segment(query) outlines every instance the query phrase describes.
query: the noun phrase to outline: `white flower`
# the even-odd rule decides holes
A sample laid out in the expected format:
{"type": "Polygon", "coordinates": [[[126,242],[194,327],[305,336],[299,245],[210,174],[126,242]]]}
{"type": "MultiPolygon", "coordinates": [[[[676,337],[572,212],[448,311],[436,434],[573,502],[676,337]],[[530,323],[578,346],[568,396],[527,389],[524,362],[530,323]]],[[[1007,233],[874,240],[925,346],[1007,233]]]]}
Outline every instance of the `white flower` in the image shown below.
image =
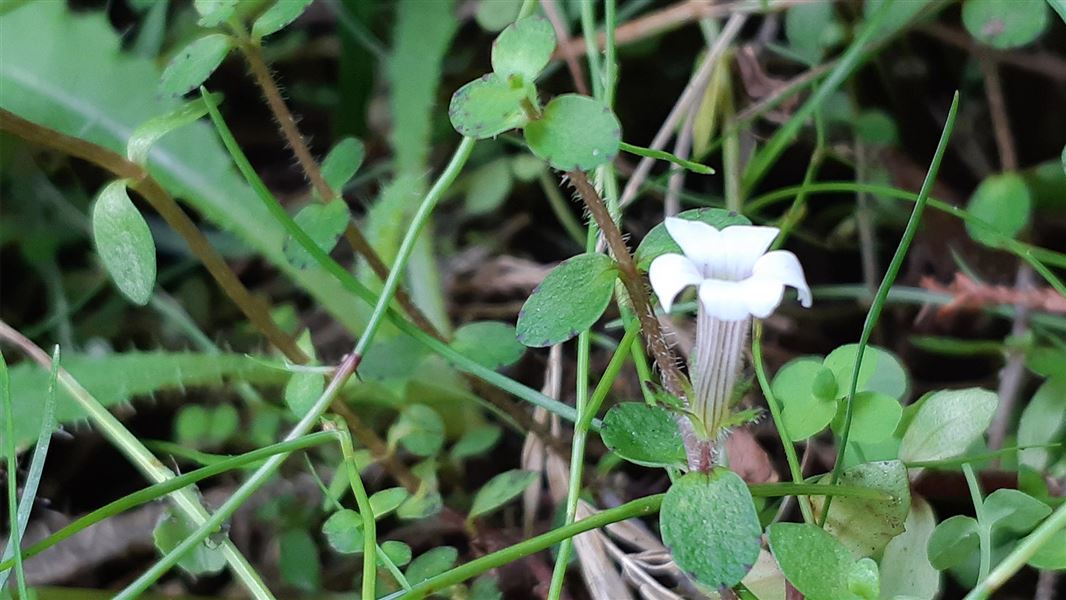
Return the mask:
{"type": "Polygon", "coordinates": [[[657,257],[649,267],[650,283],[665,310],[669,311],[677,295],[688,286],[697,286],[701,307],[711,316],[724,321],[746,320],[750,316],[764,318],[770,315],[781,302],[785,286],[796,287],[803,307],[811,306],[812,297],[799,261],[791,252],[778,250],[766,252],[780,231],[773,227],[735,225],[719,230],[706,223],[676,218],[666,218],[666,229],[684,254],[667,254],[657,257]]]}

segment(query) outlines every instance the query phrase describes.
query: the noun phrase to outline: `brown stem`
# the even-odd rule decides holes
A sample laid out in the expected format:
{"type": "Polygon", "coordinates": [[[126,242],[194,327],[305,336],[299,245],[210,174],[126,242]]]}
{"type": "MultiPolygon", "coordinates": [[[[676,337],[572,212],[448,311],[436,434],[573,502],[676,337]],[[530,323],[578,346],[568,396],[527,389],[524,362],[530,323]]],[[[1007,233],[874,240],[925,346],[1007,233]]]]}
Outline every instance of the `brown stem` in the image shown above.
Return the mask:
{"type": "Polygon", "coordinates": [[[267,307],[251,294],[221,256],[177,203],[142,167],[105,148],[34,123],[0,108],[0,130],[7,131],[27,141],[91,162],[130,182],[130,187],[142,196],[186,242],[193,253],[202,263],[223,291],[262,334],[289,359],[295,362],[305,362],[307,358],[291,337],[274,322],[267,307]]]}
{"type": "MultiPolygon", "coordinates": [[[[255,81],[262,92],[269,108],[279,126],[282,134],[312,186],[323,201],[328,202],[337,197],[322,175],[320,168],[310,151],[292,113],[289,109],[274,78],[262,57],[259,47],[251,42],[244,42],[240,47],[255,81]]],[[[344,233],[344,237],[356,254],[363,256],[376,276],[383,281],[388,277],[389,269],[359,229],[350,222],[344,233]]],[[[413,301],[406,291],[401,288],[395,292],[396,300],[417,326],[441,341],[446,341],[444,337],[413,301]]]]}
{"type": "Polygon", "coordinates": [[[1007,108],[997,65],[978,54],[978,61],[984,77],[984,85],[993,127],[993,131],[1000,160],[1000,166],[1003,171],[1015,171],[1018,167],[1017,155],[1011,133],[1007,108]]]}
{"type": "Polygon", "coordinates": [[[567,178],[579,195],[603,234],[607,245],[618,264],[621,278],[640,323],[646,343],[662,375],[664,386],[673,394],[685,399],[689,387],[687,380],[678,366],[678,362],[663,335],[660,324],[653,311],[640,273],[626,245],[621,232],[611,217],[602,199],[582,171],[575,170],[567,173],[567,178]]]}

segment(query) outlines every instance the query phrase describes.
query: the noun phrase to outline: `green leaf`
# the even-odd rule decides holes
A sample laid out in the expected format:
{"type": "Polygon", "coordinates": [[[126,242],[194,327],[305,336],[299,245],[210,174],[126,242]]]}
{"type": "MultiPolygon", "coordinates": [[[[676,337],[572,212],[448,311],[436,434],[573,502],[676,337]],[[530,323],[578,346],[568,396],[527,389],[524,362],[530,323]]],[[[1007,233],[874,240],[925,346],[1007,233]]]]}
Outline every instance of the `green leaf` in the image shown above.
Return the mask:
{"type": "Polygon", "coordinates": [[[809,600],[832,600],[847,599],[852,597],[848,587],[848,575],[855,562],[848,550],[830,534],[812,524],[786,523],[775,523],[768,528],[769,546],[783,573],[790,583],[809,600]]]}
{"type": "Polygon", "coordinates": [[[613,406],[606,414],[600,434],[604,443],[611,450],[627,460],[641,465],[655,467],[675,466],[686,463],[686,456],[682,439],[674,415],[661,407],[635,402],[627,402],[613,406]]]}
{"type": "Polygon", "coordinates": [[[876,109],[868,109],[859,114],[855,123],[856,132],[861,140],[870,145],[883,147],[892,145],[897,143],[899,139],[898,129],[894,120],[886,112],[876,109]]]}
{"type": "Polygon", "coordinates": [[[905,462],[935,461],[960,456],[975,442],[979,439],[990,424],[999,400],[995,393],[977,388],[969,388],[961,390],[945,390],[936,392],[924,399],[904,432],[898,457],[905,462]]]}
{"type": "Polygon", "coordinates": [[[456,562],[458,558],[458,550],[450,546],[441,546],[432,549],[414,559],[405,572],[405,577],[410,585],[414,586],[430,578],[449,570],[456,562]]]}
{"type": "MultiPolygon", "coordinates": [[[[878,392],[867,391],[857,393],[853,400],[853,417],[849,436],[849,440],[861,443],[876,443],[884,441],[891,437],[901,419],[903,410],[902,406],[895,398],[878,392]]],[[[834,429],[842,435],[843,421],[843,411],[844,403],[841,402],[840,418],[834,422],[834,429]]]]}
{"type": "Polygon", "coordinates": [[[827,367],[821,366],[811,382],[810,387],[811,396],[820,401],[834,401],[840,394],[838,383],[835,374],[827,367]]]}
{"type": "Polygon", "coordinates": [[[582,330],[589,328],[600,318],[611,300],[617,275],[616,263],[605,254],[587,253],[570,258],[554,268],[534,290],[520,311],[516,329],[517,340],[528,347],[547,347],[573,338],[582,330]]]}
{"type": "Polygon", "coordinates": [[[475,580],[470,589],[470,593],[469,600],[503,600],[503,596],[494,577],[490,575],[485,575],[475,580]]]}
{"type": "Polygon", "coordinates": [[[322,532],[331,548],[335,551],[342,554],[356,554],[363,552],[364,537],[362,531],[362,518],[355,510],[343,509],[334,513],[323,523],[322,532]]]}
{"type": "Polygon", "coordinates": [[[209,414],[208,426],[206,438],[206,442],[213,445],[218,445],[223,443],[235,436],[240,426],[240,416],[236,408],[229,404],[223,404],[216,407],[209,414]]]}
{"type": "Polygon", "coordinates": [[[862,558],[854,563],[849,570],[847,580],[847,588],[855,597],[864,600],[878,600],[880,595],[880,578],[877,564],[872,558],[862,558]]]}
{"type": "MultiPolygon", "coordinates": [[[[1066,434],[1066,376],[1060,372],[1048,378],[1037,390],[1021,414],[1017,434],[1018,446],[1040,445],[1061,442],[1066,434]]],[[[1021,451],[1020,463],[1041,472],[1049,467],[1054,450],[1048,448],[1032,448],[1021,451]]]]}
{"type": "Polygon", "coordinates": [[[944,570],[959,564],[969,559],[979,551],[979,530],[977,521],[972,517],[957,515],[945,520],[936,526],[928,542],[927,552],[930,563],[935,569],[944,570]]]}
{"type": "Polygon", "coordinates": [[[544,109],[541,118],[531,122],[524,129],[525,140],[534,154],[556,169],[564,171],[580,170],[587,171],[609,162],[617,155],[621,139],[621,127],[617,118],[609,108],[599,101],[589,97],[575,94],[564,94],[551,100],[544,109]]]}
{"type": "Polygon", "coordinates": [[[396,510],[409,496],[407,490],[401,487],[395,487],[379,491],[370,496],[369,500],[375,519],[380,519],[396,510]]]}
{"type": "Polygon", "coordinates": [[[556,39],[553,27],[546,18],[539,16],[531,16],[519,20],[506,27],[499,35],[492,45],[491,62],[495,74],[505,81],[516,75],[521,83],[532,83],[547,64],[555,48],[556,39]]]}
{"type": "MultiPolygon", "coordinates": [[[[863,463],[843,470],[839,483],[882,491],[890,496],[890,500],[843,497],[837,498],[831,503],[828,516],[825,521],[825,530],[835,536],[855,557],[876,556],[885,548],[891,539],[904,531],[904,525],[910,506],[910,494],[906,468],[900,460],[863,463]]],[[[818,518],[826,501],[824,496],[816,496],[809,500],[818,518]]],[[[819,482],[828,485],[829,479],[828,475],[819,482]]]]}
{"type": "Polygon", "coordinates": [[[293,414],[299,418],[307,414],[317,399],[323,394],[325,387],[325,381],[322,374],[302,372],[294,372],[284,390],[284,400],[286,405],[293,414]]]}
{"type": "Polygon", "coordinates": [[[303,529],[288,529],[281,534],[279,541],[280,552],[279,563],[282,579],[288,584],[305,591],[315,591],[320,588],[321,572],[321,567],[316,546],[307,530],[303,529]]]}
{"type": "Polygon", "coordinates": [[[233,41],[228,35],[217,33],[199,38],[178,51],[170,61],[163,73],[158,87],[162,94],[182,95],[200,86],[217,68],[233,46],[233,41]]]}
{"type": "Polygon", "coordinates": [[[1066,570],[1066,530],[1060,530],[1057,534],[1053,535],[1050,540],[1046,543],[1029,559],[1028,564],[1035,568],[1043,570],[1066,570]]]}
{"type": "Polygon", "coordinates": [[[483,425],[468,429],[451,449],[450,453],[453,460],[460,461],[467,458],[481,455],[491,450],[499,441],[502,436],[502,429],[495,425],[483,425]]]}
{"type": "Polygon", "coordinates": [[[827,49],[840,43],[843,39],[844,32],[835,15],[835,5],[831,2],[815,2],[790,7],[785,14],[785,34],[794,51],[811,64],[816,64],[822,60],[827,49]]]}
{"type": "MultiPolygon", "coordinates": [[[[968,212],[988,225],[993,231],[1009,238],[1013,238],[1029,224],[1032,201],[1029,189],[1022,177],[1015,173],[1004,173],[991,176],[982,181],[971,197],[967,206],[968,212]]],[[[997,247],[999,244],[993,235],[989,234],[983,226],[967,222],[965,226],[967,231],[974,240],[991,247],[997,247]]],[[[1018,3],[1027,5],[1036,3],[1018,3]]]]}
{"type": "MultiPolygon", "coordinates": [[[[137,127],[130,136],[127,146],[127,156],[129,160],[142,166],[146,165],[151,148],[158,140],[168,133],[198,120],[207,114],[207,107],[202,97],[182,104],[171,112],[149,119],[137,127]]],[[[214,95],[215,100],[219,100],[218,95],[214,95]]]]}
{"type": "Polygon", "coordinates": [[[399,419],[389,430],[388,437],[389,445],[394,448],[397,442],[409,452],[418,456],[427,457],[436,455],[444,444],[444,424],[437,412],[427,406],[420,404],[413,404],[404,408],[399,419]]]}
{"type": "Polygon", "coordinates": [[[491,513],[520,496],[538,477],[538,473],[530,471],[518,470],[509,470],[493,477],[476,494],[467,520],[473,520],[491,513]]]}
{"type": "Polygon", "coordinates": [[[660,524],[663,542],[670,550],[676,564],[698,581],[712,589],[735,586],[751,570],[759,555],[762,529],[748,488],[739,476],[723,468],[716,468],[710,473],[690,472],[674,482],[664,498],[660,512],[660,524]]]}
{"type": "MultiPolygon", "coordinates": [[[[178,561],[178,566],[192,575],[201,575],[217,573],[225,567],[226,559],[219,547],[211,547],[206,540],[195,546],[178,561]]],[[[181,516],[172,514],[168,509],[163,515],[153,531],[153,539],[156,547],[161,553],[165,554],[170,552],[194,532],[196,528],[190,524],[181,516]]]]}
{"type": "MultiPolygon", "coordinates": [[[[865,349],[857,383],[857,391],[877,391],[897,399],[903,398],[908,386],[906,371],[894,354],[875,346],[869,345],[865,349]]],[[[832,371],[836,377],[838,388],[838,398],[845,398],[850,388],[851,379],[858,351],[858,344],[847,344],[836,349],[825,358],[824,365],[832,371]]]]}
{"type": "Polygon", "coordinates": [[[496,210],[506,200],[512,189],[512,175],[510,161],[506,158],[500,158],[480,167],[469,176],[468,180],[470,184],[465,197],[465,210],[472,215],[482,215],[496,210]]]}
{"type": "Polygon", "coordinates": [[[1023,492],[1012,489],[1000,489],[991,493],[983,502],[983,518],[982,525],[991,529],[996,528],[1001,528],[1017,533],[1026,533],[1051,514],[1051,508],[1042,502],[1023,492]]]}
{"type": "Polygon", "coordinates": [[[1013,48],[1026,45],[1036,40],[1047,27],[1049,18],[1047,5],[1043,2],[1004,2],[1000,0],[965,0],[962,10],[962,18],[964,26],[974,38],[990,46],[1001,49],[1013,48]]]}
{"type": "Polygon", "coordinates": [[[920,497],[913,495],[911,506],[905,524],[905,531],[891,540],[885,549],[880,562],[880,575],[881,593],[883,598],[895,598],[904,597],[931,600],[937,596],[940,588],[940,574],[930,563],[927,551],[929,541],[936,526],[936,517],[928,503],[920,497]]]}
{"type": "Polygon", "coordinates": [[[298,18],[306,9],[311,4],[312,0],[279,0],[253,22],[252,35],[256,38],[261,38],[276,32],[287,26],[298,18]]]}
{"type": "Polygon", "coordinates": [[[456,331],[450,344],[452,348],[469,358],[491,369],[496,369],[514,364],[525,354],[525,347],[517,342],[515,328],[509,324],[494,321],[473,322],[462,326],[456,331]]]}
{"type": "Polygon", "coordinates": [[[190,405],[182,408],[177,415],[174,422],[175,440],[184,445],[195,446],[202,442],[207,436],[208,427],[207,422],[209,418],[207,409],[200,405],[190,405]]]}
{"type": "Polygon", "coordinates": [[[352,137],[345,137],[332,148],[323,161],[321,167],[321,173],[325,181],[334,192],[340,194],[347,183],[355,174],[363,163],[365,155],[364,145],[359,139],[352,137]]]}
{"type": "Polygon", "coordinates": [[[423,492],[421,491],[409,497],[397,510],[397,518],[404,520],[411,520],[424,518],[439,513],[443,506],[443,501],[441,495],[436,491],[427,491],[423,492]]]}
{"type": "Polygon", "coordinates": [[[119,180],[106,185],[97,196],[92,213],[92,224],[93,236],[97,250],[112,280],[123,294],[131,301],[139,305],[146,305],[152,295],[156,276],[156,250],[154,240],[146,222],[127,194],[125,180],[119,180]]]}
{"type": "MultiPolygon", "coordinates": [[[[646,271],[654,259],[661,255],[670,253],[681,254],[681,249],[669,234],[663,223],[659,223],[646,234],[637,249],[635,256],[639,269],[646,271]]],[[[703,222],[720,230],[731,225],[751,225],[751,221],[738,213],[718,208],[699,208],[684,211],[678,214],[677,218],[703,222]]]]}
{"type": "Polygon", "coordinates": [[[480,0],[475,15],[476,22],[485,30],[491,32],[498,32],[514,22],[520,11],[522,4],[522,0],[480,0]]]}
{"type": "Polygon", "coordinates": [[[825,428],[832,420],[837,411],[837,403],[835,399],[823,400],[818,399],[813,392],[815,383],[825,370],[821,361],[816,358],[805,357],[793,360],[786,364],[775,376],[771,385],[773,395],[783,408],[782,418],[789,437],[794,441],[802,440],[817,434],[825,428]]]}
{"type": "MultiPolygon", "coordinates": [[[[343,200],[337,199],[325,204],[316,202],[303,207],[293,219],[321,249],[328,254],[334,247],[349,224],[350,214],[347,204],[343,200]]],[[[314,258],[298,243],[290,236],[286,236],[284,251],[290,263],[300,269],[316,264],[314,258]]]]}
{"type": "Polygon", "coordinates": [[[409,545],[403,542],[395,540],[388,540],[381,543],[381,550],[395,566],[401,567],[409,563],[412,558],[412,551],[409,545]]]}
{"type": "Polygon", "coordinates": [[[237,4],[237,0],[194,0],[194,5],[195,9],[201,16],[198,22],[200,26],[209,28],[217,26],[229,19],[234,14],[237,4]]]}
{"type": "Polygon", "coordinates": [[[463,136],[484,139],[495,137],[500,133],[525,126],[528,122],[528,118],[522,108],[521,103],[527,95],[527,90],[523,87],[513,87],[500,77],[494,74],[488,74],[466,84],[453,94],[449,108],[449,118],[454,129],[463,136]]]}

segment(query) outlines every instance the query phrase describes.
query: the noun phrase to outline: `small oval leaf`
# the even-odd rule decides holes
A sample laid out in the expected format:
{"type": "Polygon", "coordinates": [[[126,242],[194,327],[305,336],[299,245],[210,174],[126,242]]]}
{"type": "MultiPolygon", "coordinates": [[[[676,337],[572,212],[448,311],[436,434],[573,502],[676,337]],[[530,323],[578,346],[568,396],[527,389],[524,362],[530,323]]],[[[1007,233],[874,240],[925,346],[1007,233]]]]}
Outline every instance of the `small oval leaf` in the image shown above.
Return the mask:
{"type": "Polygon", "coordinates": [[[962,18],[964,26],[974,38],[992,47],[1003,49],[1024,46],[1036,40],[1046,28],[1049,22],[1049,13],[1047,3],[1043,1],[1004,2],[1003,0],[967,0],[962,7],[962,18]]]}
{"type": "MultiPolygon", "coordinates": [[[[293,219],[321,249],[328,254],[333,249],[349,223],[350,213],[346,203],[340,199],[325,203],[312,203],[301,209],[293,219]]],[[[313,256],[291,236],[286,236],[283,248],[286,257],[293,266],[302,269],[315,263],[313,256]]]]}
{"type": "Polygon", "coordinates": [[[991,247],[997,247],[1001,245],[995,233],[1012,239],[1029,224],[1032,207],[1032,197],[1028,186],[1023,178],[1015,173],[1004,173],[991,176],[982,181],[971,197],[966,209],[970,214],[984,222],[987,226],[966,221],[966,230],[974,240],[991,247]]]}
{"type": "Polygon", "coordinates": [[[479,139],[491,138],[503,132],[523,126],[529,121],[520,104],[527,94],[527,90],[523,86],[513,87],[495,74],[488,74],[466,84],[453,94],[449,108],[449,117],[454,129],[463,136],[479,139]]]}
{"type": "Polygon", "coordinates": [[[322,526],[322,531],[330,547],[335,551],[342,554],[354,554],[363,552],[364,537],[362,531],[362,519],[358,512],[348,509],[343,509],[334,513],[322,526]]]}
{"type": "Polygon", "coordinates": [[[524,129],[525,140],[534,154],[549,163],[553,168],[565,171],[577,170],[588,171],[611,161],[618,152],[621,140],[621,128],[618,120],[612,111],[601,102],[592,98],[575,94],[565,94],[552,99],[545,108],[541,118],[531,122],[524,129]]]}
{"type": "Polygon", "coordinates": [[[605,416],[601,432],[601,436],[606,446],[630,462],[650,467],[673,466],[686,463],[686,456],[680,432],[673,414],[660,407],[637,402],[626,402],[612,407],[605,416]]]}
{"type": "Polygon", "coordinates": [[[364,145],[359,139],[352,137],[345,137],[332,148],[323,161],[321,167],[321,173],[326,182],[335,193],[341,194],[345,185],[354,175],[362,165],[365,155],[364,145]]]}
{"type": "Polygon", "coordinates": [[[571,339],[581,331],[588,328],[598,320],[610,302],[617,273],[615,262],[605,254],[585,253],[568,259],[552,270],[526,301],[519,314],[516,330],[518,340],[528,347],[545,347],[571,339]]]}
{"type": "Polygon", "coordinates": [[[145,305],[151,297],[156,277],[156,250],[153,238],[145,219],[133,204],[127,193],[125,179],[107,184],[97,197],[92,214],[93,235],[97,250],[109,274],[121,292],[130,300],[139,305],[145,305]]]}
{"type": "Polygon", "coordinates": [[[279,0],[266,11],[252,24],[252,35],[257,38],[261,38],[276,32],[296,20],[305,10],[311,4],[312,0],[279,0]]]}
{"type": "Polygon", "coordinates": [[[227,20],[234,14],[237,3],[237,0],[194,0],[194,5],[195,9],[201,16],[198,22],[200,26],[209,28],[217,26],[227,20]]]}
{"type": "Polygon", "coordinates": [[[556,39],[553,27],[546,18],[539,16],[531,16],[519,20],[506,27],[499,35],[492,45],[491,62],[495,74],[505,80],[514,75],[518,75],[523,83],[532,83],[547,64],[556,45],[556,39]]]}
{"type": "Polygon", "coordinates": [[[496,369],[513,364],[519,360],[525,352],[525,347],[517,342],[515,328],[509,324],[493,321],[467,323],[456,330],[450,345],[456,351],[486,367],[496,369]]]}
{"type": "Polygon", "coordinates": [[[165,94],[182,95],[201,85],[214,71],[233,47],[232,39],[227,35],[219,33],[205,36],[195,40],[176,53],[163,72],[160,84],[160,91],[165,94]]]}
{"type": "Polygon", "coordinates": [[[980,438],[989,425],[999,402],[996,393],[977,388],[937,391],[922,400],[904,433],[899,452],[899,458],[905,462],[936,461],[960,456],[976,441],[980,438]]]}
{"type": "Polygon", "coordinates": [[[775,523],[768,528],[769,546],[783,573],[790,583],[809,600],[835,600],[851,597],[848,591],[848,575],[855,561],[845,547],[830,534],[813,524],[789,523],[775,523]]]}
{"type": "Polygon", "coordinates": [[[468,518],[470,520],[484,516],[496,510],[521,495],[538,476],[536,472],[519,470],[510,470],[495,476],[478,491],[474,499],[468,518]]]}

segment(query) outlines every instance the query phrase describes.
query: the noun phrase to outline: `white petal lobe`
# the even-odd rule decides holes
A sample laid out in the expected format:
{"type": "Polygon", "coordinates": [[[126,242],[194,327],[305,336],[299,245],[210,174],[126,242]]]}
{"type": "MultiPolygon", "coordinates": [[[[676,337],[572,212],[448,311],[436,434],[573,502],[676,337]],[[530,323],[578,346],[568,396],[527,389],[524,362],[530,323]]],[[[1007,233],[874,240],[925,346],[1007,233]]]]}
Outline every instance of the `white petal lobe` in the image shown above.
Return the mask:
{"type": "Polygon", "coordinates": [[[671,217],[665,219],[665,226],[672,239],[676,242],[686,257],[691,260],[703,275],[707,276],[711,273],[706,270],[708,266],[717,261],[717,257],[723,253],[722,233],[707,223],[671,217]]]}
{"type": "Polygon", "coordinates": [[[721,243],[724,250],[718,253],[719,261],[714,267],[715,277],[736,281],[744,279],[750,276],[756,262],[765,253],[779,233],[779,229],[774,227],[737,225],[725,228],[721,232],[721,243]]]}
{"type": "Polygon", "coordinates": [[[666,312],[669,312],[676,297],[683,289],[691,285],[698,285],[702,279],[700,272],[696,265],[685,256],[674,254],[665,254],[656,258],[649,267],[649,278],[652,288],[666,312]]]}
{"type": "Polygon", "coordinates": [[[813,298],[809,287],[806,281],[802,266],[796,256],[792,252],[778,250],[767,253],[757,260],[753,269],[752,278],[759,280],[790,286],[796,288],[802,305],[807,309],[811,306],[813,298]]]}
{"type": "Polygon", "coordinates": [[[711,316],[723,321],[735,321],[745,319],[751,314],[748,307],[750,292],[742,282],[736,282],[708,279],[701,283],[699,289],[699,297],[704,311],[711,316]]]}

